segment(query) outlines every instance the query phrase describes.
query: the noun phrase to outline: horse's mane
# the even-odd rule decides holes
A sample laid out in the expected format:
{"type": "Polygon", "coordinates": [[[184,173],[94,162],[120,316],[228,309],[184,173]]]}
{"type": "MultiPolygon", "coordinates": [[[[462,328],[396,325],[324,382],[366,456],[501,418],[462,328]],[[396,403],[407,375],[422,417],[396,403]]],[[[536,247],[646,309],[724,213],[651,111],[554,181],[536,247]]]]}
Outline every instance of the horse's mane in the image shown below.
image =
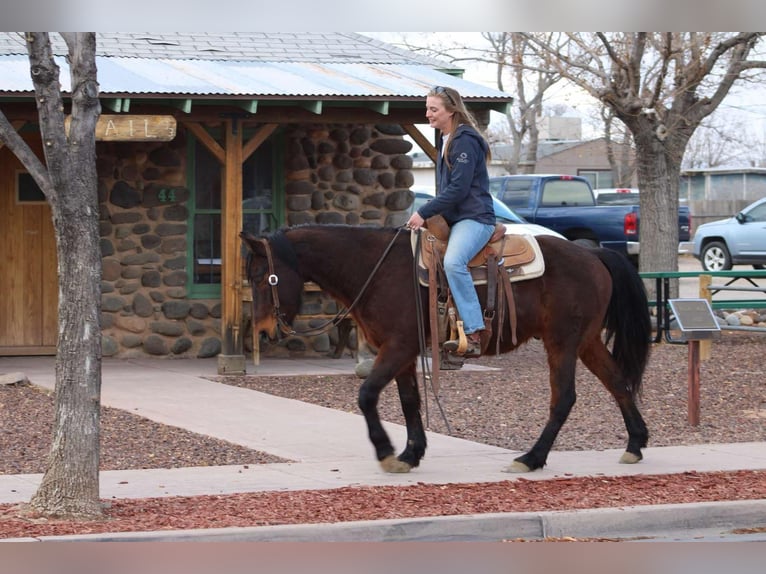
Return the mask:
{"type": "MultiPolygon", "coordinates": [[[[265,237],[268,242],[274,257],[286,264],[298,273],[298,259],[292,243],[287,236],[288,232],[302,230],[333,230],[339,235],[347,231],[357,232],[361,231],[373,234],[391,234],[396,233],[397,229],[392,227],[360,226],[345,224],[327,224],[305,223],[282,228],[265,237]]],[[[254,254],[249,250],[246,261],[246,271],[248,279],[253,282],[251,261],[254,254]]]]}
{"type": "MultiPolygon", "coordinates": [[[[298,264],[297,257],[293,249],[291,244],[285,235],[284,229],[280,229],[269,236],[265,237],[268,242],[273,254],[288,265],[294,270],[298,271],[298,264]]],[[[257,281],[254,275],[254,268],[252,264],[252,260],[255,254],[252,250],[248,250],[245,263],[246,276],[252,285],[257,281]]]]}
{"type": "Polygon", "coordinates": [[[274,256],[289,266],[293,270],[298,272],[298,259],[291,243],[286,236],[284,227],[282,228],[272,234],[268,240],[274,256]]]}

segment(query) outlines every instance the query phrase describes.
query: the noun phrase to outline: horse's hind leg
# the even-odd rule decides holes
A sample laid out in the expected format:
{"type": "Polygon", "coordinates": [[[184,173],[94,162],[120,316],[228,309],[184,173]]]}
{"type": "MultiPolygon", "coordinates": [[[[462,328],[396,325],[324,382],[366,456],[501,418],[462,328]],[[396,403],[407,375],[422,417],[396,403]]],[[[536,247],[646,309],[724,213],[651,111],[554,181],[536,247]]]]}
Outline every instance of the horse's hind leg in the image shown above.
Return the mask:
{"type": "Polygon", "coordinates": [[[415,363],[396,377],[397,386],[407,429],[407,444],[405,449],[397,458],[401,463],[405,463],[412,467],[417,467],[425,453],[427,441],[421,417],[421,401],[418,389],[415,363]]]}
{"type": "Polygon", "coordinates": [[[581,351],[580,357],[586,367],[594,373],[615,399],[621,412],[628,434],[628,442],[627,447],[620,460],[621,463],[638,463],[643,457],[641,449],[647,445],[648,439],[648,431],[644,420],[637,407],[633,392],[626,383],[624,376],[607,348],[599,338],[581,351]]]}
{"type": "Polygon", "coordinates": [[[565,347],[552,348],[546,341],[546,347],[550,372],[550,379],[551,395],[548,420],[541,434],[531,450],[519,457],[505,470],[509,472],[529,472],[543,467],[546,463],[548,455],[561,428],[567,419],[576,400],[575,386],[576,350],[565,347]]]}

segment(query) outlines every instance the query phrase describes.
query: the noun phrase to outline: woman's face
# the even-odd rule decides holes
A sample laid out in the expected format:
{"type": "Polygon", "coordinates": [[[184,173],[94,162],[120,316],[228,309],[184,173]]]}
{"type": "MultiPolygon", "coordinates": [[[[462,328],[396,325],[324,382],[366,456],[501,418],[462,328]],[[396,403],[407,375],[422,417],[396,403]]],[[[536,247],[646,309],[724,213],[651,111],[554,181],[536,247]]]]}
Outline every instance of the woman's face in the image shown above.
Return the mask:
{"type": "Polygon", "coordinates": [[[442,98],[438,96],[427,96],[426,103],[426,117],[429,122],[430,127],[437,129],[444,133],[449,133],[451,129],[452,116],[454,115],[454,112],[448,112],[445,107],[442,98]]]}

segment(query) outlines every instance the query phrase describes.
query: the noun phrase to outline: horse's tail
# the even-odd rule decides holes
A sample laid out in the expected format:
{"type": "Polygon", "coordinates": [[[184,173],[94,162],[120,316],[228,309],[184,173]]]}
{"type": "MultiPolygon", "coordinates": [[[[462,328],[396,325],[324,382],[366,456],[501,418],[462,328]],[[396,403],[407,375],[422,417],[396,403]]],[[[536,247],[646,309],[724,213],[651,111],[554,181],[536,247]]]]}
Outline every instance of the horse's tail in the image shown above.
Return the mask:
{"type": "Polygon", "coordinates": [[[609,271],[612,278],[612,292],[604,324],[607,345],[613,337],[612,355],[620,367],[634,397],[640,392],[641,384],[650,353],[652,328],[646,291],[642,280],[631,261],[623,255],[615,251],[607,249],[596,249],[596,254],[609,271]]]}

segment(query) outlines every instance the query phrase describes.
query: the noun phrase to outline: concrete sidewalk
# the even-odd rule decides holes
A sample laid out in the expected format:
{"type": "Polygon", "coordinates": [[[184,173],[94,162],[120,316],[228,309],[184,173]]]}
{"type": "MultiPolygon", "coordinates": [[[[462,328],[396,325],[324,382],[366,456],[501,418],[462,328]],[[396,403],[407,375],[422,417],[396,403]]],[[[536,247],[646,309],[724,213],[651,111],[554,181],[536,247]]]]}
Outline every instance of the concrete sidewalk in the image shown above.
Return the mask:
{"type": "MultiPolygon", "coordinates": [[[[258,465],[142,470],[103,471],[100,480],[102,498],[136,498],[285,490],[337,488],[352,485],[404,485],[422,483],[490,482],[516,479],[541,480],[564,476],[660,474],[699,471],[766,469],[766,442],[646,448],[644,461],[635,465],[617,464],[623,449],[596,451],[552,451],[545,469],[521,476],[502,471],[520,453],[435,433],[428,433],[429,450],[420,467],[407,474],[386,474],[378,467],[362,416],[209,381],[203,377],[218,375],[216,360],[104,359],[102,371],[102,405],[121,409],[163,423],[214,437],[294,461],[287,463],[258,465]]],[[[352,359],[326,359],[306,360],[268,359],[254,369],[258,375],[353,374],[355,363],[352,359]]],[[[24,372],[32,383],[52,390],[55,383],[53,357],[0,357],[0,373],[24,372]]],[[[43,475],[0,475],[0,503],[16,503],[30,500],[43,475]]],[[[406,430],[400,425],[385,423],[395,445],[400,450],[406,441],[406,430]]]]}

